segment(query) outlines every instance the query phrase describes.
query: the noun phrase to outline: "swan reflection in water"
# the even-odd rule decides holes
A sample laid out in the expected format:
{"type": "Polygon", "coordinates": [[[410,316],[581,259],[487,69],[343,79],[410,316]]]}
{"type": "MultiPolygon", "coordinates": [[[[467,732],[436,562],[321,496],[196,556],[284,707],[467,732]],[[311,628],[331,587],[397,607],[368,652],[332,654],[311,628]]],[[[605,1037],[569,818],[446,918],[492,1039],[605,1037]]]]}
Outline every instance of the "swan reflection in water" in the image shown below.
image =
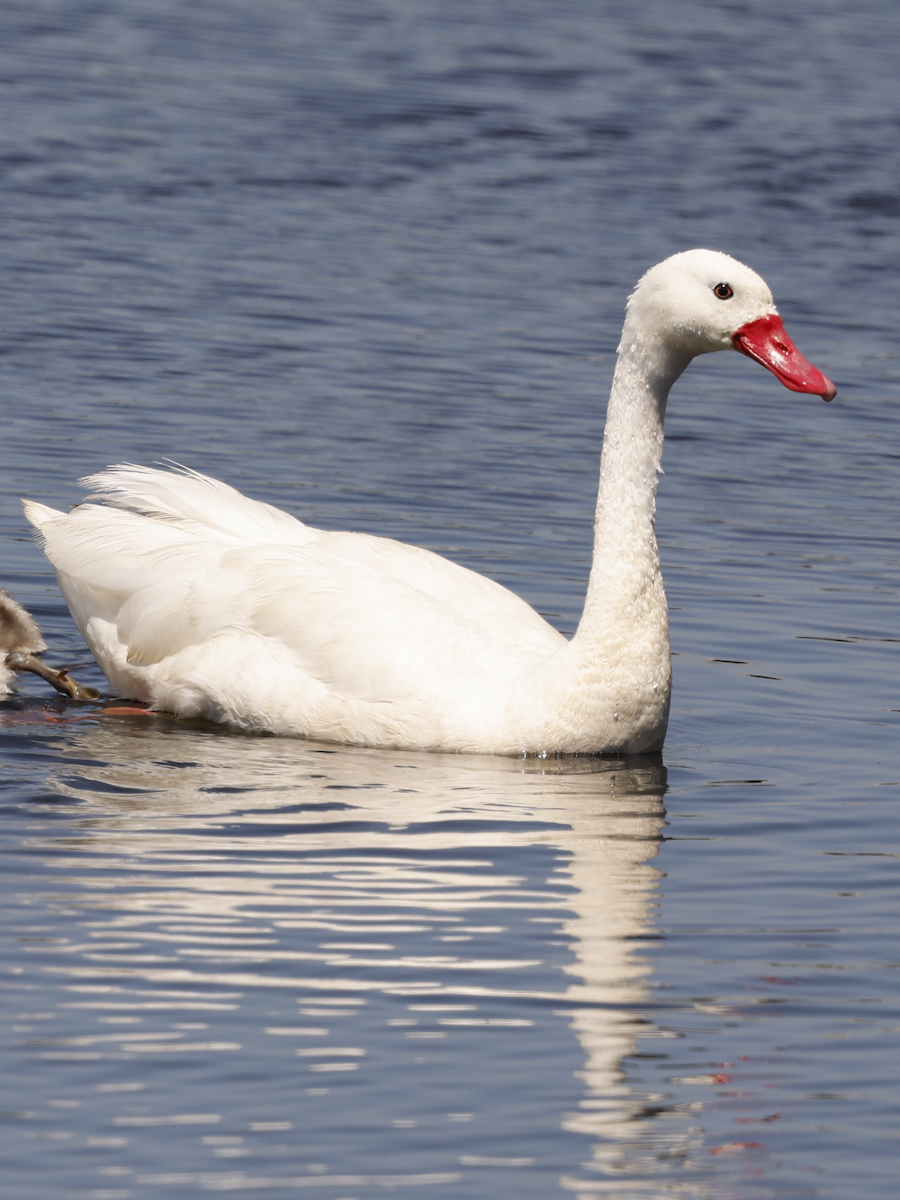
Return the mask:
{"type": "MultiPolygon", "coordinates": [[[[641,955],[641,940],[653,935],[652,913],[659,872],[652,864],[663,835],[665,770],[658,756],[628,762],[592,759],[526,760],[376,751],[192,730],[160,717],[144,728],[136,720],[108,719],[63,731],[50,791],[76,801],[64,835],[40,839],[57,878],[64,878],[68,909],[88,909],[90,936],[59,960],[71,1016],[140,1009],[147,996],[203,995],[206,988],[238,998],[238,1007],[289,988],[290,1002],[367,1004],[377,995],[403,998],[401,1026],[429,1026],[433,1031],[401,1030],[406,1038],[504,1038],[504,1026],[522,1026],[515,1091],[528,1097],[531,1132],[537,1120],[569,1155],[551,1163],[556,1187],[595,1196],[606,1180],[628,1178],[652,1188],[661,1160],[687,1151],[687,1124],[646,1120],[648,1097],[632,1088],[622,1066],[642,1036],[664,1036],[640,1013],[647,1005],[652,966],[641,955]],[[555,1012],[557,1045],[567,1017],[581,1047],[576,1089],[537,1046],[551,1023],[555,1012]],[[529,1020],[484,1020],[478,1014],[499,1000],[529,1020]],[[548,1070],[570,1110],[562,1114],[544,1098],[548,1070]],[[591,1139],[592,1157],[573,1147],[559,1129],[591,1139]]],[[[466,1129],[459,1126],[456,1146],[434,1168],[466,1173],[507,1161],[465,1154],[466,1129]]],[[[405,1064],[383,1069],[378,1104],[384,1104],[385,1081],[416,1112],[418,1079],[405,1064]]],[[[357,1024],[351,1039],[359,1052],[385,1060],[384,1034],[357,1024]]],[[[477,1110],[483,1081],[470,1074],[463,1106],[477,1110]]],[[[358,1096],[347,1110],[351,1125],[365,1117],[358,1096]]]]}

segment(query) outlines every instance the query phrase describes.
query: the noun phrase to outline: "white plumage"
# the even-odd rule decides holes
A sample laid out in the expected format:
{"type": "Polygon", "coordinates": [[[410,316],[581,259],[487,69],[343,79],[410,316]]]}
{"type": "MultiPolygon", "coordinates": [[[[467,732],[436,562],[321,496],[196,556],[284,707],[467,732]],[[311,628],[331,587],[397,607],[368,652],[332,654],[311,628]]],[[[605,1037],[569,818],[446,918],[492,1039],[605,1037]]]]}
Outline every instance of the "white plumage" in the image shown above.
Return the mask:
{"type": "MultiPolygon", "coordinates": [[[[192,471],[119,466],[83,481],[94,495],[67,515],[27,501],[26,516],[38,528],[75,621],[117,693],[184,716],[204,715],[240,728],[368,745],[511,754],[657,750],[663,742],[671,690],[667,619],[653,526],[665,401],[671,384],[695,354],[730,347],[734,333],[776,312],[768,288],[752,271],[721,254],[694,250],[667,260],[644,277],[630,302],[609,407],[601,471],[593,565],[584,615],[571,643],[508,589],[428,551],[364,534],[323,532],[192,471]],[[712,290],[725,278],[734,294],[725,302],[712,290]]],[[[834,389],[788,382],[785,367],[766,362],[793,388],[833,394],[834,389]]]]}

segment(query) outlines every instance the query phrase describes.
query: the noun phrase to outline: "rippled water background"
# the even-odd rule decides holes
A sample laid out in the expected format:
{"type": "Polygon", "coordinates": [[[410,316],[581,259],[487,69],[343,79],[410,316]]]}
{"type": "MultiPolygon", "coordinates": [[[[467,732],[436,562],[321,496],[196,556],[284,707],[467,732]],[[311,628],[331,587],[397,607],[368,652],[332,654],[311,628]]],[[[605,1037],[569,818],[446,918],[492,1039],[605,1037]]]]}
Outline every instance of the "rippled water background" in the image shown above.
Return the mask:
{"type": "Polygon", "coordinates": [[[140,1200],[229,1192],[361,1200],[394,1192],[436,1200],[620,1196],[636,1198],[894,1197],[897,1155],[900,628],[898,601],[900,14],[887,0],[720,3],[312,0],[8,0],[0,12],[0,331],[2,583],[33,608],[59,661],[100,685],[17,506],[20,494],[68,505],[78,477],[113,461],[176,458],[327,527],[362,529],[427,545],[515,587],[564,630],[573,630],[583,597],[604,405],[625,295],[643,269],[675,250],[702,244],[735,253],[767,277],[799,347],[840,385],[834,405],[791,394],[747,359],[722,354],[696,363],[672,393],[658,527],[672,614],[676,691],[665,762],[530,762],[356,751],[64,706],[30,682],[1,707],[3,1187],[11,1197],[140,1200]]]}

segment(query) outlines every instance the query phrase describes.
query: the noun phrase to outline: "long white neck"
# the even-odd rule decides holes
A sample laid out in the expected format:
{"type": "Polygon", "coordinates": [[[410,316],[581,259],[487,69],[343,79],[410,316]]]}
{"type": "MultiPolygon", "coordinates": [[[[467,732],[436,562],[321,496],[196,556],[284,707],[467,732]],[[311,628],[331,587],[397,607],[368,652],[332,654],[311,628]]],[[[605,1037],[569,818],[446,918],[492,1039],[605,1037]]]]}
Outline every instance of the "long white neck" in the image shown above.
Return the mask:
{"type": "MultiPolygon", "coordinates": [[[[506,711],[523,731],[522,746],[575,752],[636,753],[658,751],[663,744],[671,694],[671,658],[668,639],[668,619],[655,532],[657,480],[661,462],[665,411],[670,388],[695,355],[738,348],[736,333],[775,313],[770,291],[759,277],[726,255],[698,250],[675,255],[645,273],[629,301],[607,413],[596,515],[593,560],[582,619],[573,639],[536,665],[524,687],[517,676],[510,685],[506,711]]],[[[788,348],[777,341],[778,354],[788,355],[788,348]]]]}
{"type": "Polygon", "coordinates": [[[556,746],[572,752],[613,751],[640,752],[660,749],[665,734],[671,687],[671,673],[667,613],[654,528],[656,494],[663,439],[664,413],[669,390],[691,358],[639,335],[638,322],[627,319],[610,396],[602,454],[593,561],[583,615],[573,641],[557,656],[547,661],[544,675],[546,724],[556,746]]]}
{"type": "Polygon", "coordinates": [[[600,642],[609,656],[620,637],[633,646],[636,632],[649,621],[662,621],[667,629],[655,531],[657,480],[661,464],[666,403],[671,386],[691,359],[658,342],[647,340],[633,332],[628,321],[624,330],[609,400],[601,461],[592,566],[584,612],[574,641],[582,643],[581,653],[589,653],[589,644],[600,642]]]}

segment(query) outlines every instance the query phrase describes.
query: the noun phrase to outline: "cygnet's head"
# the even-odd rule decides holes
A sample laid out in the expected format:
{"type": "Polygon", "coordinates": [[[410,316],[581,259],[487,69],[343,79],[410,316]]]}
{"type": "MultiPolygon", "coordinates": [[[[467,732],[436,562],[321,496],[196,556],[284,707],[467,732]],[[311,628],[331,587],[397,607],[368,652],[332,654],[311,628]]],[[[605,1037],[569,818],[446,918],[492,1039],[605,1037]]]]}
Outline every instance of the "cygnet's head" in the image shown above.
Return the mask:
{"type": "Polygon", "coordinates": [[[700,354],[735,348],[768,368],[791,390],[817,394],[830,401],[837,392],[833,384],[800,354],[785,331],[770,290],[764,280],[751,269],[727,255],[714,251],[699,249],[678,253],[650,269],[641,279],[629,300],[623,343],[629,336],[649,346],[661,344],[686,361],[700,354]]]}
{"type": "Polygon", "coordinates": [[[10,685],[14,678],[14,673],[7,665],[7,655],[18,651],[30,654],[38,654],[47,648],[38,627],[28,612],[24,609],[4,590],[0,590],[0,696],[8,695],[11,689],[10,685]]]}
{"type": "Polygon", "coordinates": [[[7,653],[17,651],[38,654],[47,648],[36,622],[31,616],[7,591],[0,589],[0,658],[5,659],[7,653]]]}

